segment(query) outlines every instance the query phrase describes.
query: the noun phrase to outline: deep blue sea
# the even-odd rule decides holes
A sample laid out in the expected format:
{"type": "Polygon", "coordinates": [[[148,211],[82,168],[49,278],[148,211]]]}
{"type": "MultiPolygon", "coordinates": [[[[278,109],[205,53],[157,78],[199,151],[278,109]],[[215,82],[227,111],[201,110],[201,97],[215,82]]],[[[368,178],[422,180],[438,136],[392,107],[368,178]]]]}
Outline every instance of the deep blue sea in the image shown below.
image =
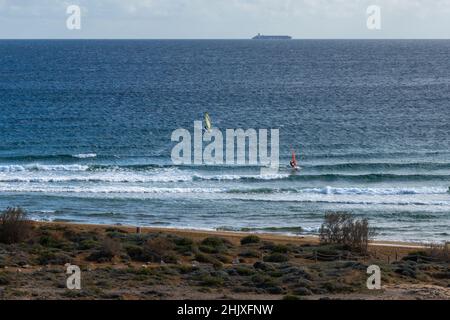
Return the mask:
{"type": "Polygon", "coordinates": [[[165,40],[131,41],[67,40],[13,41],[1,40],[0,45],[0,208],[20,206],[26,209],[33,219],[42,220],[208,229],[246,230],[309,234],[317,232],[326,211],[349,211],[360,217],[366,217],[378,229],[378,239],[425,241],[450,240],[450,110],[450,41],[382,41],[348,40],[337,41],[165,40]],[[169,155],[175,143],[170,140],[172,131],[178,128],[193,129],[193,120],[202,120],[204,111],[208,111],[216,128],[279,128],[281,163],[288,165],[291,147],[296,150],[301,170],[294,174],[285,168],[275,175],[261,175],[258,167],[232,166],[174,166],[169,155]]]}

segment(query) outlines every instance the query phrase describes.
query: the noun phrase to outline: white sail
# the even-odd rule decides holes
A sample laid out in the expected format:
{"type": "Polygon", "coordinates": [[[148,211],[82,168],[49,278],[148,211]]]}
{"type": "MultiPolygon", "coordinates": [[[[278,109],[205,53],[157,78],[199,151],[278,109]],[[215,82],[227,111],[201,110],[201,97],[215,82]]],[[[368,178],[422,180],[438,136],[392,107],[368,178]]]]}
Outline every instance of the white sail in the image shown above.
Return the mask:
{"type": "Polygon", "coordinates": [[[206,111],[204,115],[205,129],[206,130],[209,132],[211,130],[212,126],[211,120],[209,115],[206,111]]]}

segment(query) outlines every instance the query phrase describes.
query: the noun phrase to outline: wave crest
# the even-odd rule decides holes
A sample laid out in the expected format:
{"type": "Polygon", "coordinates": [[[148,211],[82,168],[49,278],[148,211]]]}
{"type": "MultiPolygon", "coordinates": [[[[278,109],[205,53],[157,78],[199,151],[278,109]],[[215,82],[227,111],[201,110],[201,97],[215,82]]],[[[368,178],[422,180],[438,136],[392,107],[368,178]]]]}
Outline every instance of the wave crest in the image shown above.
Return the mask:
{"type": "Polygon", "coordinates": [[[90,167],[86,165],[73,164],[67,165],[62,165],[54,164],[56,165],[44,164],[30,164],[28,165],[4,165],[0,166],[0,172],[5,172],[3,173],[12,172],[35,171],[87,171],[90,167]]]}

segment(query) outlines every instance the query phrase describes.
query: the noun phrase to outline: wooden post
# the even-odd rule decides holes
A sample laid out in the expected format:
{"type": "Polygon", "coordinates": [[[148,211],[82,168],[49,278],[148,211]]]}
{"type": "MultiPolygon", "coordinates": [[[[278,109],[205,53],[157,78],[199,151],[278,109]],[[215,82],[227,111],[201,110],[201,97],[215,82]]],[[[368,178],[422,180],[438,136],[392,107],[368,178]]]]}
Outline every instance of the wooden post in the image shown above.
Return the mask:
{"type": "Polygon", "coordinates": [[[395,252],[395,261],[398,261],[398,253],[396,249],[395,252]]]}
{"type": "Polygon", "coordinates": [[[141,227],[136,227],[136,233],[139,234],[141,233],[141,227]]]}
{"type": "Polygon", "coordinates": [[[317,262],[317,251],[314,251],[314,257],[316,264],[317,262]]]}
{"type": "Polygon", "coordinates": [[[387,257],[388,265],[390,262],[390,255],[388,255],[387,257]]]}

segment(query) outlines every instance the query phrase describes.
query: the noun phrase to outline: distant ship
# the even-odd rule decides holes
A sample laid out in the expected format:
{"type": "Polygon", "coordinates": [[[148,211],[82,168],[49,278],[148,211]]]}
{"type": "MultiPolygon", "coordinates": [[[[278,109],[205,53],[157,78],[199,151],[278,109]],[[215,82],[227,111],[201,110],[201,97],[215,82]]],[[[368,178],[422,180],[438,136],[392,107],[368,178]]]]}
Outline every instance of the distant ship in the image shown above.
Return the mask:
{"type": "Polygon", "coordinates": [[[291,36],[283,35],[261,35],[259,32],[257,35],[252,38],[252,39],[257,40],[291,40],[292,38],[291,36]]]}

